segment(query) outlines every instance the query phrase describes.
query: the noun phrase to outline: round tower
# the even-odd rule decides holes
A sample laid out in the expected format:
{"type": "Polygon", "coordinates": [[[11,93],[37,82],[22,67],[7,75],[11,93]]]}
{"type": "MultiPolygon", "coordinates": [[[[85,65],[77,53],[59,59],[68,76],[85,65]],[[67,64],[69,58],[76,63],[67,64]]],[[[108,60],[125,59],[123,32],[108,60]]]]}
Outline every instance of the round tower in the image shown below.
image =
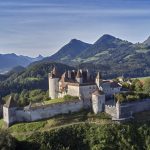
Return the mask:
{"type": "Polygon", "coordinates": [[[96,77],[95,82],[98,87],[99,88],[100,88],[102,81],[102,77],[100,73],[101,72],[98,72],[96,77]]]}
{"type": "Polygon", "coordinates": [[[71,79],[71,72],[72,71],[68,70],[68,78],[71,79]]]}
{"type": "Polygon", "coordinates": [[[77,72],[76,78],[77,82],[81,84],[82,82],[83,84],[83,80],[82,75],[79,69],[77,72]]]}
{"type": "Polygon", "coordinates": [[[92,94],[92,108],[94,113],[97,114],[98,112],[102,112],[105,111],[105,94],[101,91],[97,90],[93,93],[92,94]]]}
{"type": "Polygon", "coordinates": [[[88,69],[86,69],[87,75],[87,80],[91,79],[90,78],[90,73],[88,69]]]}
{"type": "Polygon", "coordinates": [[[51,72],[50,74],[49,72],[49,97],[52,99],[58,98],[59,86],[59,77],[58,73],[56,69],[56,67],[55,66],[51,72]]]}

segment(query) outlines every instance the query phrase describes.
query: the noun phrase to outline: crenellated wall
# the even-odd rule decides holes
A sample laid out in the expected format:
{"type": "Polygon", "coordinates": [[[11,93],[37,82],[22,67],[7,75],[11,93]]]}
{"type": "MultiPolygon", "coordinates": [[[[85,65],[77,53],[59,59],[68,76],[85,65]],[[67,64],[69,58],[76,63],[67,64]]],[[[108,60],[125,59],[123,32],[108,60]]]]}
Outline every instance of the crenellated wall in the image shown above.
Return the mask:
{"type": "Polygon", "coordinates": [[[105,112],[111,115],[113,120],[123,120],[131,118],[134,113],[136,113],[144,111],[150,110],[150,99],[143,99],[145,100],[140,100],[133,102],[124,103],[120,104],[121,103],[116,103],[116,107],[115,105],[105,105],[105,112]]]}
{"type": "Polygon", "coordinates": [[[112,118],[112,119],[117,117],[117,111],[115,106],[111,105],[105,105],[105,112],[113,117],[112,118]]]}

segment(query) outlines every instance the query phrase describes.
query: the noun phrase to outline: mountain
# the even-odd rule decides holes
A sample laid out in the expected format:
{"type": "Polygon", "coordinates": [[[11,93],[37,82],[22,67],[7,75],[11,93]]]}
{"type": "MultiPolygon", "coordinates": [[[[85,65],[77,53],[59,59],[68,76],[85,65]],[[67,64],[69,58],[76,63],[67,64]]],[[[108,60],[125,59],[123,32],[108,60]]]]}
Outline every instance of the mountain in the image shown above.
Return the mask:
{"type": "Polygon", "coordinates": [[[111,55],[112,53],[116,53],[117,51],[118,55],[121,51],[127,52],[127,50],[128,50],[131,45],[132,47],[132,43],[131,43],[127,41],[122,40],[113,36],[106,34],[104,35],[97,40],[92,46],[87,49],[86,49],[81,53],[82,54],[77,57],[80,57],[82,59],[93,57],[95,57],[95,59],[99,58],[100,57],[104,57],[105,53],[107,55],[111,55]]]}
{"type": "Polygon", "coordinates": [[[13,53],[11,54],[0,54],[0,73],[4,73],[7,72],[13,68],[17,66],[21,66],[25,67],[31,63],[35,61],[38,61],[44,58],[40,55],[38,57],[34,58],[33,58],[26,56],[19,55],[21,56],[19,56],[13,53]]]}
{"type": "Polygon", "coordinates": [[[70,41],[70,42],[53,55],[42,60],[43,61],[49,61],[60,62],[62,63],[89,69],[94,70],[101,71],[103,75],[107,78],[111,78],[119,76],[123,74],[128,76],[129,77],[145,76],[150,75],[150,48],[145,42],[143,43],[138,43],[134,44],[125,40],[120,39],[108,34],[106,34],[101,37],[94,43],[92,44],[88,44],[75,39],[70,41]]]}
{"type": "Polygon", "coordinates": [[[57,52],[53,55],[44,59],[43,61],[49,60],[54,61],[65,62],[63,61],[67,62],[75,58],[77,58],[75,57],[82,53],[82,51],[90,47],[92,45],[88,43],[86,43],[76,39],[72,39],[69,43],[64,46],[57,52]]]}
{"type": "Polygon", "coordinates": [[[0,75],[0,98],[3,96],[5,96],[11,93],[18,93],[22,91],[23,90],[33,90],[35,89],[48,90],[48,72],[49,74],[52,70],[53,66],[54,66],[57,68],[58,72],[60,75],[66,71],[64,70],[72,70],[76,68],[74,68],[64,64],[51,62],[37,62],[39,63],[29,65],[27,68],[23,68],[19,67],[15,68],[6,74],[2,75],[0,75]]]}
{"type": "Polygon", "coordinates": [[[150,46],[150,45],[150,36],[142,43],[147,45],[150,46]]]}

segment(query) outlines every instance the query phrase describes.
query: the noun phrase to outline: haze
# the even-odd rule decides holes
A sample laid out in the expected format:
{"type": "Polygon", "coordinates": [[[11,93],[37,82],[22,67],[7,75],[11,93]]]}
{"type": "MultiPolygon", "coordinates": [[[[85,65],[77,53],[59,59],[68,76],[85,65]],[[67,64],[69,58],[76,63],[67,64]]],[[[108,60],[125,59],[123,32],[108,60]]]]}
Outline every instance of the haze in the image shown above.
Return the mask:
{"type": "Polygon", "coordinates": [[[92,43],[104,34],[111,34],[117,37],[133,42],[143,42],[150,34],[149,28],[150,24],[150,0],[75,0],[24,0],[1,0],[0,3],[0,53],[13,53],[31,56],[36,56],[39,54],[46,56],[50,55],[56,52],[60,47],[69,42],[72,38],[76,38],[86,42],[92,43]]]}

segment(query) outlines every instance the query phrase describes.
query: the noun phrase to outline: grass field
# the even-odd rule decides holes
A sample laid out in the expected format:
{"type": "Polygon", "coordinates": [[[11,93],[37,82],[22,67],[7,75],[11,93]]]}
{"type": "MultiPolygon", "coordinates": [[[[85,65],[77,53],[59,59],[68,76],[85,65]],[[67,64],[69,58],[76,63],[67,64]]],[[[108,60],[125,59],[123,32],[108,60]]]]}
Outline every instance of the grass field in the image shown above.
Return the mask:
{"type": "MultiPolygon", "coordinates": [[[[11,134],[19,140],[23,140],[27,138],[32,134],[35,132],[41,132],[48,131],[52,129],[56,129],[61,127],[65,127],[70,125],[83,123],[88,122],[95,122],[99,124],[108,124],[112,123],[111,118],[110,116],[105,113],[100,113],[96,115],[93,114],[88,112],[89,111],[80,111],[80,112],[69,114],[63,115],[59,115],[55,117],[46,120],[36,121],[38,122],[22,123],[18,123],[12,126],[7,129],[11,134]]],[[[3,120],[0,120],[0,128],[2,128],[3,124],[3,120]]]]}
{"type": "Polygon", "coordinates": [[[66,101],[64,98],[57,98],[55,99],[44,101],[44,104],[49,104],[62,103],[66,101]]]}

